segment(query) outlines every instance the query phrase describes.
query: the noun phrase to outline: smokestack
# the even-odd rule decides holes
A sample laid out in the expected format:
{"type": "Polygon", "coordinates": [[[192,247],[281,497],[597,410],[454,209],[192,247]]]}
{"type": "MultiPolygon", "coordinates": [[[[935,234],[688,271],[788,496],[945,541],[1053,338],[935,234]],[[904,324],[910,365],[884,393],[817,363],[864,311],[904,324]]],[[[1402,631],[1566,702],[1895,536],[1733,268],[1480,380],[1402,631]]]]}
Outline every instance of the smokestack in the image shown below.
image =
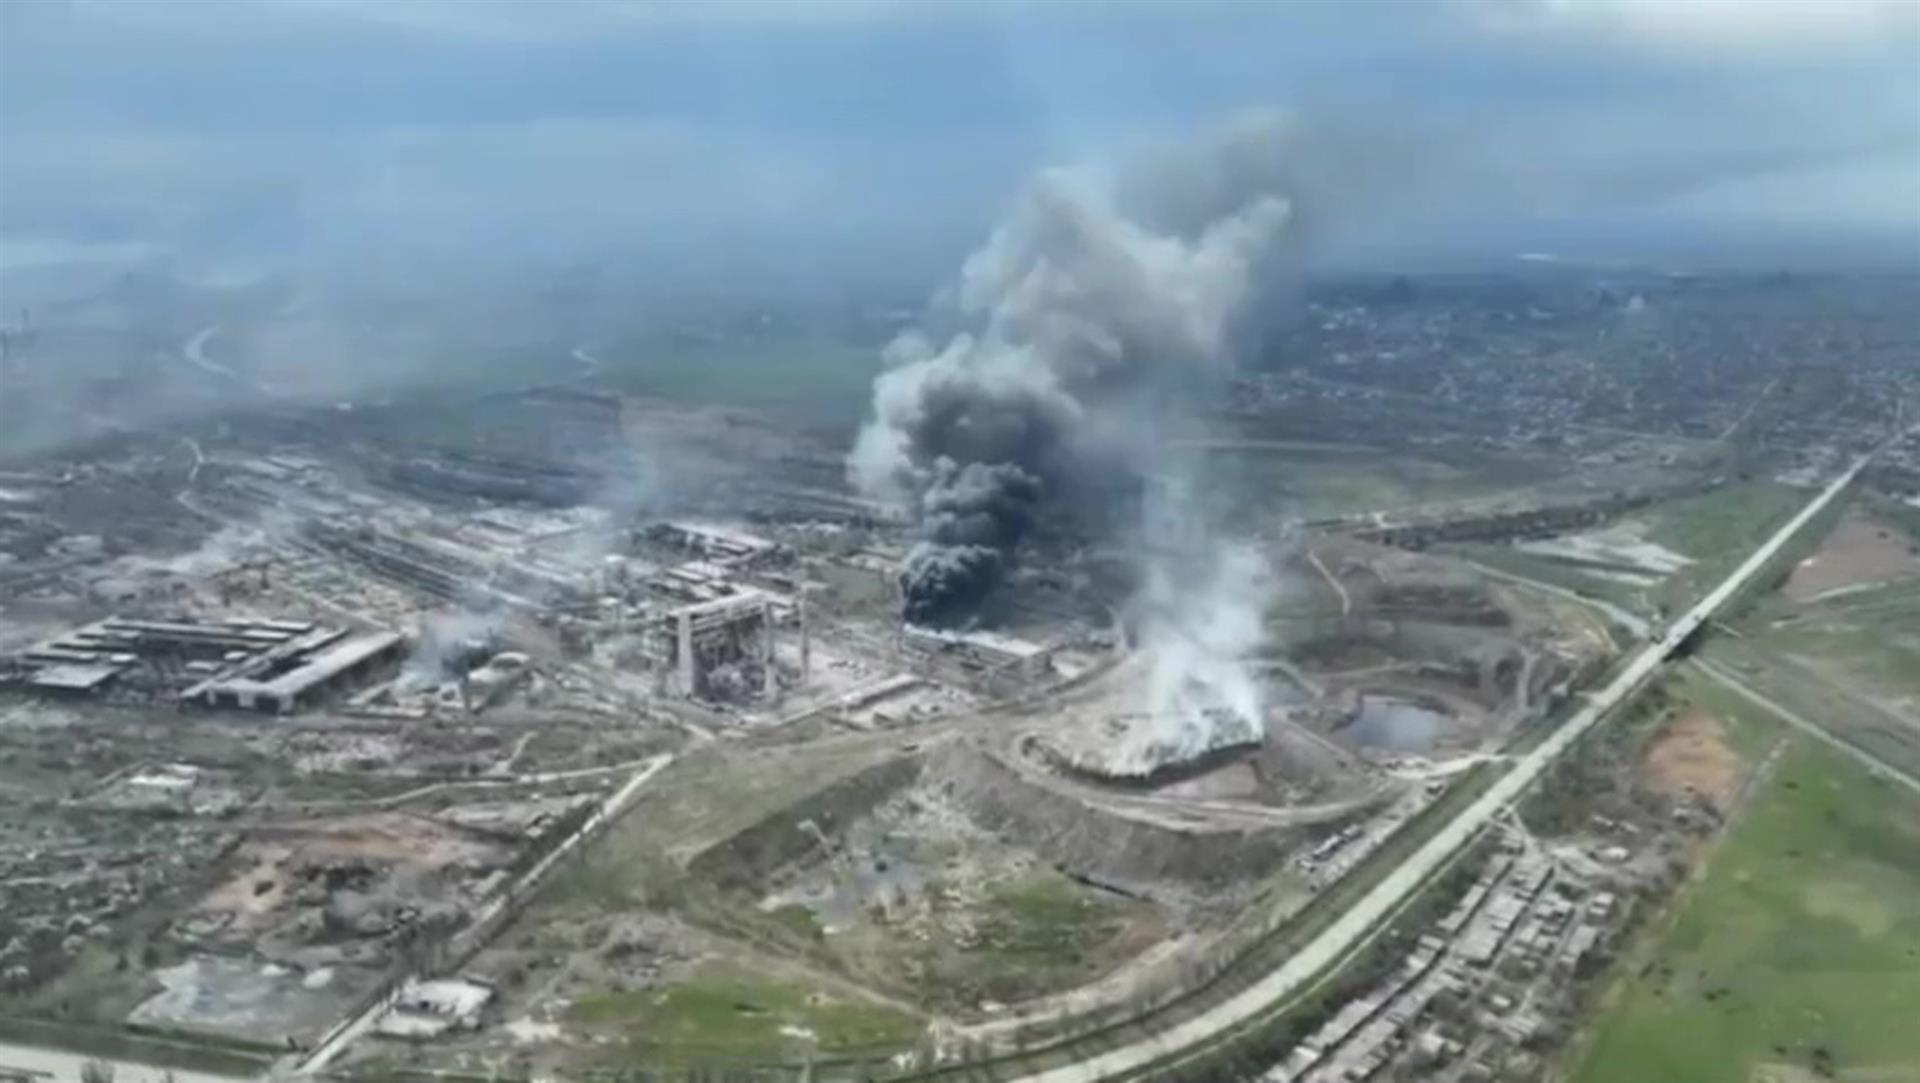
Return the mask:
{"type": "Polygon", "coordinates": [[[763,695],[770,699],[777,693],[777,685],[775,667],[775,623],[772,603],[770,599],[762,602],[761,613],[761,646],[760,659],[762,667],[763,695]]]}

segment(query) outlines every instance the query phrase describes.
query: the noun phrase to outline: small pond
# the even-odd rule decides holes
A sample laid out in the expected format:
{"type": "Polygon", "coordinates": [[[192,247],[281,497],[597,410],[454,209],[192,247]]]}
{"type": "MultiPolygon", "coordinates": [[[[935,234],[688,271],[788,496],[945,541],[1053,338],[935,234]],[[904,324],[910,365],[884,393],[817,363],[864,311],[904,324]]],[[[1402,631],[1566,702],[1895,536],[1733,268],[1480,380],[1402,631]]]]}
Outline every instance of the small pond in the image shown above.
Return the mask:
{"type": "Polygon", "coordinates": [[[1450,718],[1445,713],[1404,698],[1377,694],[1367,694],[1360,697],[1359,708],[1353,719],[1341,729],[1342,735],[1355,744],[1405,753],[1428,752],[1446,733],[1450,718]]]}

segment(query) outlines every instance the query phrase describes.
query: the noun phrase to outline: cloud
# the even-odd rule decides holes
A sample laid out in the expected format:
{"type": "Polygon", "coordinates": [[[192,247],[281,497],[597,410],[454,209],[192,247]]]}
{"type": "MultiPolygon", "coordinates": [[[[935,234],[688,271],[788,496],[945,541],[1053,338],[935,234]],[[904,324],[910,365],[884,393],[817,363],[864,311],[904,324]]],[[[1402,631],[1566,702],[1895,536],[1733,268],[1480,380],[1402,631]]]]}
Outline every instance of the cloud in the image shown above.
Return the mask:
{"type": "Polygon", "coordinates": [[[1340,5],[947,3],[904,0],[733,0],[703,4],[582,0],[269,0],[248,4],[122,0],[4,0],[0,19],[0,234],[175,246],[251,244],[277,254],[466,245],[474,257],[670,239],[744,262],[775,251],[751,237],[783,235],[791,247],[859,236],[967,238],[987,227],[1036,163],[1110,155],[1116,145],[1179,137],[1248,105],[1291,104],[1321,128],[1346,130],[1352,164],[1302,182],[1336,187],[1408,169],[1433,174],[1414,199],[1343,227],[1386,245],[1409,227],[1659,210],[1702,217],[1764,218],[1775,207],[1808,230],[1822,218],[1909,223],[1920,173],[1920,113],[1913,106],[1920,3],[1791,0],[1476,0],[1340,5]]]}
{"type": "MultiPolygon", "coordinates": [[[[1040,0],[1001,0],[991,5],[962,0],[564,0],[257,0],[245,5],[162,3],[151,0],[77,0],[85,18],[173,32],[186,28],[215,37],[250,37],[278,27],[313,32],[499,42],[559,43],[645,35],[690,28],[813,27],[846,28],[865,25],[942,22],[998,22],[1013,18],[1097,19],[1114,15],[1118,9],[1092,10],[1040,0]]],[[[1173,2],[1131,4],[1132,14],[1174,17],[1181,9],[1173,2]]]]}
{"type": "Polygon", "coordinates": [[[1590,45],[1602,43],[1680,56],[1707,57],[1717,61],[1748,59],[1801,59],[1857,50],[1899,50],[1911,62],[1920,46],[1920,4],[1910,0],[1468,0],[1458,8],[1480,27],[1518,37],[1536,37],[1590,45]]]}

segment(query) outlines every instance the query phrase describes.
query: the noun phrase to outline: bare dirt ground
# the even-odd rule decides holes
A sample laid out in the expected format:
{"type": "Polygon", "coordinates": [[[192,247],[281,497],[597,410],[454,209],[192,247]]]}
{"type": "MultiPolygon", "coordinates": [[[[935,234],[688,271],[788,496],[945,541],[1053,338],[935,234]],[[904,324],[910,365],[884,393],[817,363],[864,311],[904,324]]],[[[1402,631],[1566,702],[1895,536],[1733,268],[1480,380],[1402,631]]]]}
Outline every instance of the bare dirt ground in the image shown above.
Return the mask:
{"type": "Polygon", "coordinates": [[[1915,540],[1890,524],[1859,514],[1848,514],[1815,552],[1796,566],[1781,592],[1793,602],[1806,602],[1828,592],[1920,574],[1920,555],[1916,555],[1915,540]]]}
{"type": "Polygon", "coordinates": [[[250,840],[238,856],[243,871],[210,892],[197,907],[200,912],[231,913],[233,921],[249,926],[270,920],[301,886],[298,877],[303,864],[361,861],[402,866],[422,872],[458,865],[498,865],[509,858],[505,848],[465,836],[444,825],[397,812],[294,825],[283,838],[250,840]]]}
{"type": "Polygon", "coordinates": [[[1717,809],[1725,809],[1737,792],[1741,773],[1741,762],[1738,753],[1727,743],[1721,723],[1709,713],[1697,709],[1689,711],[1673,721],[1652,744],[1646,755],[1645,772],[1648,785],[1656,792],[1676,798],[1696,794],[1711,801],[1717,809]]]}

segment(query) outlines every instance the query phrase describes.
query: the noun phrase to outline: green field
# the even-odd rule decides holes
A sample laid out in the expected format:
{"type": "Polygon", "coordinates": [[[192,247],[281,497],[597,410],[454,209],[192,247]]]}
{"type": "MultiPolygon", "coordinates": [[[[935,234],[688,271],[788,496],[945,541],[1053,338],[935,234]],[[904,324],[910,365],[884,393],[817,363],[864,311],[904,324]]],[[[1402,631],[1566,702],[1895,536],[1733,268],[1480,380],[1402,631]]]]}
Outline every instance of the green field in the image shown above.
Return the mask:
{"type": "MultiPolygon", "coordinates": [[[[1704,595],[1812,498],[1810,492],[1770,481],[1749,481],[1732,484],[1695,497],[1661,504],[1642,516],[1649,524],[1646,539],[1693,559],[1694,563],[1665,581],[1652,597],[1674,611],[1704,595]]],[[[1813,545],[1824,532],[1815,525],[1802,536],[1807,545],[1813,545]]]]}
{"type": "Polygon", "coordinates": [[[1213,447],[1205,452],[1208,491],[1217,496],[1218,510],[1231,518],[1284,511],[1287,515],[1316,519],[1486,497],[1543,481],[1552,475],[1538,464],[1516,458],[1458,452],[1421,457],[1366,447],[1255,440],[1242,447],[1213,447]]]}
{"type": "Polygon", "coordinates": [[[1920,698],[1920,597],[1888,593],[1835,613],[1768,629],[1757,637],[1765,647],[1830,665],[1834,672],[1864,682],[1866,690],[1911,698],[1920,698]]]}
{"type": "MultiPolygon", "coordinates": [[[[1840,683],[1849,693],[1885,700],[1906,699],[1906,711],[1920,710],[1920,578],[1908,577],[1868,584],[1864,588],[1799,602],[1777,591],[1755,601],[1734,623],[1747,645],[1762,653],[1801,660],[1816,669],[1825,680],[1840,683]]],[[[1920,527],[1920,510],[1869,495],[1860,500],[1877,520],[1905,530],[1920,527]]],[[[1803,550],[1811,551],[1824,533],[1809,530],[1803,550]]],[[[1830,515],[1829,524],[1838,521],[1838,515],[1830,515]]]]}
{"type": "Polygon", "coordinates": [[[1913,538],[1920,539],[1920,507],[1896,498],[1876,492],[1868,498],[1867,504],[1874,515],[1896,526],[1913,538]]]}
{"type": "Polygon", "coordinates": [[[977,938],[967,947],[929,943],[915,952],[916,969],[935,987],[923,993],[936,1004],[970,1008],[982,1000],[1012,1002],[1081,984],[1158,939],[1162,931],[1151,906],[1099,898],[1050,870],[1036,870],[997,884],[982,904],[958,916],[973,920],[977,938]]]}
{"type": "Polygon", "coordinates": [[[590,994],[577,1001],[569,1014],[569,1023],[612,1040],[604,1058],[634,1066],[709,1065],[798,1061],[817,1054],[889,1053],[912,1044],[922,1027],[914,1017],[886,1006],[827,996],[803,986],[772,979],[737,966],[709,963],[690,980],[662,989],[590,994]]]}
{"type": "Polygon", "coordinates": [[[1443,547],[1444,551],[1455,553],[1486,566],[1531,580],[1572,591],[1585,597],[1610,602],[1632,613],[1646,615],[1651,613],[1651,604],[1644,589],[1635,585],[1588,574],[1575,565],[1507,545],[1468,543],[1443,547]]]}
{"type": "Polygon", "coordinates": [[[1677,914],[1646,931],[1647,940],[1622,960],[1619,982],[1605,997],[1601,1016],[1570,1077],[1573,1083],[1793,1083],[1822,1079],[1866,1083],[1920,1079],[1920,829],[1920,797],[1879,779],[1821,746],[1802,740],[1783,756],[1699,878],[1679,897],[1677,914]]]}
{"type": "Polygon", "coordinates": [[[613,390],[702,404],[758,410],[796,424],[847,427],[857,426],[872,406],[871,382],[882,366],[881,349],[833,341],[799,338],[787,341],[744,339],[701,343],[617,343],[595,352],[606,363],[597,382],[613,390]]]}
{"type": "MultiPolygon", "coordinates": [[[[1590,574],[1575,564],[1507,546],[1479,544],[1454,546],[1449,549],[1497,569],[1561,587],[1647,615],[1679,611],[1717,584],[1811,498],[1809,492],[1768,481],[1738,482],[1700,495],[1655,505],[1629,518],[1643,524],[1645,539],[1694,561],[1668,578],[1642,586],[1590,574]]],[[[1802,536],[1801,548],[1814,546],[1823,532],[1817,524],[1802,536]]]]}
{"type": "Polygon", "coordinates": [[[1773,748],[1785,729],[1777,715],[1710,678],[1692,670],[1673,670],[1664,685],[1678,704],[1705,710],[1720,720],[1720,734],[1742,763],[1741,774],[1749,774],[1773,748]]]}
{"type": "Polygon", "coordinates": [[[1645,516],[1652,523],[1646,535],[1648,540],[1699,560],[1709,560],[1731,553],[1742,557],[1780,523],[1804,506],[1812,495],[1807,491],[1769,481],[1747,481],[1726,486],[1701,495],[1659,505],[1645,516]]]}
{"type": "Polygon", "coordinates": [[[1852,693],[1905,699],[1920,708],[1920,582],[1905,582],[1806,605],[1794,603],[1779,595],[1770,596],[1735,624],[1749,644],[1760,650],[1805,660],[1830,679],[1844,682],[1852,693]]]}

